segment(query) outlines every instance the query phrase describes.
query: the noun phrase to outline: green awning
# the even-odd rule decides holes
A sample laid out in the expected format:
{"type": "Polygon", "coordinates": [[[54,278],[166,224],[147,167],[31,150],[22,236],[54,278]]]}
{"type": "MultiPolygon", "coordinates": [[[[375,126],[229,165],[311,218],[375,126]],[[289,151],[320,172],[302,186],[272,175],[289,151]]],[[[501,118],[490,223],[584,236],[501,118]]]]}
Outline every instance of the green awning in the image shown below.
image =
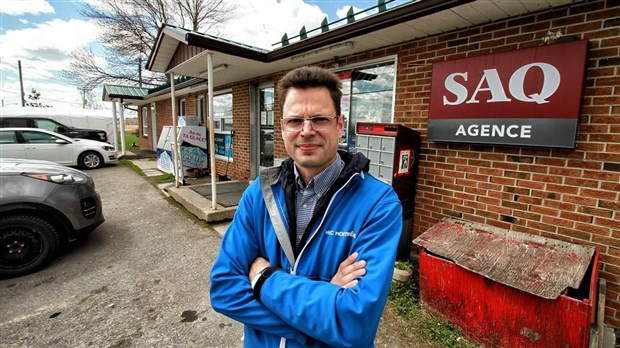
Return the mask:
{"type": "Polygon", "coordinates": [[[142,100],[148,93],[149,89],[145,88],[129,86],[125,86],[104,84],[103,89],[103,101],[111,101],[114,99],[125,99],[142,100]]]}

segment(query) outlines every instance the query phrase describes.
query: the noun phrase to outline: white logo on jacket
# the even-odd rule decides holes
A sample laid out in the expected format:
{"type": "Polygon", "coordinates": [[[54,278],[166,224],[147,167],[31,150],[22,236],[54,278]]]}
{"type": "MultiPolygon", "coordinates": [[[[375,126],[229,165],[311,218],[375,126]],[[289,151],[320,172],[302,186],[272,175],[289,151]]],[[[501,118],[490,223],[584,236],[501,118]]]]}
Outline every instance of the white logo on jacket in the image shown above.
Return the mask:
{"type": "Polygon", "coordinates": [[[340,237],[345,237],[356,238],[356,233],[353,231],[341,231],[327,230],[324,235],[340,237]]]}

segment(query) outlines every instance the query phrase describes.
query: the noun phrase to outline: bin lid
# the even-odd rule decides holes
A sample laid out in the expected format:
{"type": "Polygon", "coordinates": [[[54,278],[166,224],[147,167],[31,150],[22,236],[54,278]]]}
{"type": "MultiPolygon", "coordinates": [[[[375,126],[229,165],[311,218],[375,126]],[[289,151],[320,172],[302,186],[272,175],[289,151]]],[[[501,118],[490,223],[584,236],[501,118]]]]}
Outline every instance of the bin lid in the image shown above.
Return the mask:
{"type": "Polygon", "coordinates": [[[547,299],[556,299],[569,287],[578,289],[595,252],[594,248],[529,234],[511,231],[491,226],[451,218],[447,218],[434,225],[412,242],[426,249],[432,253],[451,260],[459,266],[498,282],[547,299]]]}

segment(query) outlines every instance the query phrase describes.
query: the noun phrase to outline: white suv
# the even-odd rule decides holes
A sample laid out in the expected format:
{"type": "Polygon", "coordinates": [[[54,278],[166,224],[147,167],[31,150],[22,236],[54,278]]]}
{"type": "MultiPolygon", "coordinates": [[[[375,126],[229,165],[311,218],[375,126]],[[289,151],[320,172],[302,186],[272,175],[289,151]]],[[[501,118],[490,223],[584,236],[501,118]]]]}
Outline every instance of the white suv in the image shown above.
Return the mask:
{"type": "Polygon", "coordinates": [[[73,139],[47,130],[35,128],[0,128],[0,157],[5,158],[20,158],[53,161],[60,164],[72,166],[79,166],[86,169],[92,169],[104,166],[105,164],[117,162],[117,154],[113,147],[108,143],[85,139],[73,139]]]}

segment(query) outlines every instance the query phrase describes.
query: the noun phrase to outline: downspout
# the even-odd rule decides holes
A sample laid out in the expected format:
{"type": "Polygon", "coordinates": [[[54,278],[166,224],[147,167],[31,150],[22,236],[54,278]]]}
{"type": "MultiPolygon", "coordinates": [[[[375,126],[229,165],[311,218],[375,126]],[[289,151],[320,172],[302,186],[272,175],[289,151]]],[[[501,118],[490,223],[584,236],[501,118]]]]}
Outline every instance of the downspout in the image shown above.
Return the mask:
{"type": "Polygon", "coordinates": [[[207,50],[207,59],[208,81],[208,108],[209,116],[208,114],[209,126],[209,147],[211,175],[212,208],[212,210],[217,210],[217,196],[216,183],[215,179],[217,175],[215,157],[214,125],[213,98],[213,72],[212,53],[207,50]]]}
{"type": "Polygon", "coordinates": [[[172,121],[173,139],[171,142],[171,147],[173,154],[173,167],[175,182],[175,187],[179,189],[179,182],[178,177],[179,173],[179,162],[177,138],[178,137],[177,130],[176,107],[175,86],[173,73],[170,73],[171,93],[171,99],[172,121]]]}

